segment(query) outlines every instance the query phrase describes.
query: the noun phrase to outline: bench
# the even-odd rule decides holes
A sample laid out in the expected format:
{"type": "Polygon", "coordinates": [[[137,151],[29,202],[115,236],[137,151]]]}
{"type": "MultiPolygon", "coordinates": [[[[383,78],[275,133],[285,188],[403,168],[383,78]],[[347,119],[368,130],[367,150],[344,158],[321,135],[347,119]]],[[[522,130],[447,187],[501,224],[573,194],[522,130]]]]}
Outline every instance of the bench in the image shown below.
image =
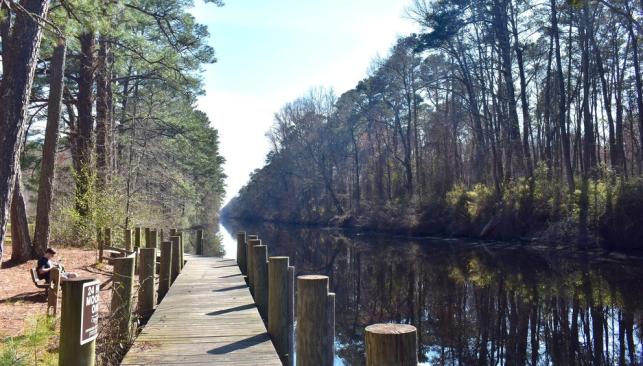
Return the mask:
{"type": "Polygon", "coordinates": [[[57,311],[58,305],[58,298],[60,279],[60,270],[57,268],[53,268],[50,274],[52,282],[47,282],[38,278],[37,269],[33,268],[30,271],[31,277],[34,284],[37,288],[44,289],[47,297],[47,315],[55,315],[57,311]]]}
{"type": "Polygon", "coordinates": [[[33,268],[30,271],[32,280],[34,284],[37,288],[46,289],[50,288],[50,284],[45,281],[38,278],[37,269],[33,268]]]}

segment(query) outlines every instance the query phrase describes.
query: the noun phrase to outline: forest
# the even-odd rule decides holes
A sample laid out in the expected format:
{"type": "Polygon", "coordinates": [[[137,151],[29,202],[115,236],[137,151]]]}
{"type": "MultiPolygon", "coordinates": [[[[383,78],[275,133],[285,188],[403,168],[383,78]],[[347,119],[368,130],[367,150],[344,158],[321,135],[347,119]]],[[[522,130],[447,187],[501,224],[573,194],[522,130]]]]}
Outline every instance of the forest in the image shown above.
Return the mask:
{"type": "Polygon", "coordinates": [[[422,31],[399,38],[386,57],[376,58],[362,82],[338,96],[333,90],[318,88],[287,104],[275,114],[273,127],[268,135],[273,146],[264,167],[253,172],[249,182],[223,210],[224,216],[278,222],[349,227],[404,233],[509,239],[543,239],[553,243],[572,243],[582,248],[598,247],[627,249],[640,248],[643,242],[643,98],[640,54],[642,2],[627,0],[573,1],[491,0],[416,0],[406,12],[422,31]]]}
{"type": "MultiPolygon", "coordinates": [[[[11,235],[11,262],[20,263],[41,256],[49,245],[93,246],[97,228],[104,227],[164,226],[189,227],[215,222],[224,191],[223,159],[219,152],[219,136],[206,115],[196,108],[197,97],[202,94],[201,66],[216,62],[214,50],[207,44],[208,30],[188,12],[193,5],[191,0],[88,1],[84,0],[1,0],[0,23],[1,57],[0,108],[0,241],[11,235]]],[[[224,5],[219,0],[210,0],[214,6],[224,5]]]]}

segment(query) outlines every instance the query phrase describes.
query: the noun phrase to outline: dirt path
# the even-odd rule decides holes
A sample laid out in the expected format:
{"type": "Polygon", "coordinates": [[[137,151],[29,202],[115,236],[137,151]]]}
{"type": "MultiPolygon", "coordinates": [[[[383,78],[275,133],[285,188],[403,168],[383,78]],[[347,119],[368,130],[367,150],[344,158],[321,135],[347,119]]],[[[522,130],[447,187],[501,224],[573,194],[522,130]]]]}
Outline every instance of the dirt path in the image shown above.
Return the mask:
{"type": "MultiPolygon", "coordinates": [[[[36,266],[36,260],[32,260],[26,263],[17,266],[7,262],[12,254],[10,245],[4,255],[5,261],[0,272],[0,338],[21,335],[24,331],[25,320],[34,315],[46,313],[46,297],[44,291],[35,287],[28,271],[36,266]]],[[[111,280],[112,266],[106,264],[96,265],[96,251],[74,248],[56,248],[57,252],[55,261],[62,262],[67,271],[78,273],[81,277],[91,277],[99,279],[102,284],[101,289],[101,313],[107,313],[111,295],[111,280]]],[[[60,317],[60,311],[56,316],[60,317]]]]}

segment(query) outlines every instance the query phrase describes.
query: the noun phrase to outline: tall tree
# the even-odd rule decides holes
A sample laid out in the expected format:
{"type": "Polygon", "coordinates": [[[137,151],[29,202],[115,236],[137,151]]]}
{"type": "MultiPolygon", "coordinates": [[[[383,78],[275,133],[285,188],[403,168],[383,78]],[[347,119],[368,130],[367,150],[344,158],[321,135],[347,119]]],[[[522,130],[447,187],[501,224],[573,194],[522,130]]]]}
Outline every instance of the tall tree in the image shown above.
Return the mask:
{"type": "MultiPolygon", "coordinates": [[[[7,47],[3,55],[6,60],[2,81],[0,85],[0,97],[4,106],[0,111],[0,155],[4,158],[0,159],[0,248],[4,242],[9,212],[10,201],[13,194],[20,153],[25,134],[28,106],[42,34],[42,21],[46,18],[49,2],[45,0],[22,0],[16,14],[11,36],[7,39],[3,39],[3,47],[7,47]]],[[[0,260],[2,254],[0,249],[0,260]]]]}

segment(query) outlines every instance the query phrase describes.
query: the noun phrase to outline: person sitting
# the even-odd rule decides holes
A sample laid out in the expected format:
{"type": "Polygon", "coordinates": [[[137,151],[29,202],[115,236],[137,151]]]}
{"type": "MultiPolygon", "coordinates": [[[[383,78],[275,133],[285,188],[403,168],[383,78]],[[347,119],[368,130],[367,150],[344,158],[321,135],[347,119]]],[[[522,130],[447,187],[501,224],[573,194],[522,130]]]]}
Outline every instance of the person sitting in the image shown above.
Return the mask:
{"type": "Polygon", "coordinates": [[[50,273],[53,268],[58,268],[60,272],[60,278],[65,279],[73,278],[77,277],[77,274],[72,272],[66,272],[61,264],[52,261],[56,254],[56,251],[52,248],[47,248],[44,256],[39,259],[37,263],[37,272],[39,279],[43,279],[47,282],[51,282],[51,277],[50,273]]]}

